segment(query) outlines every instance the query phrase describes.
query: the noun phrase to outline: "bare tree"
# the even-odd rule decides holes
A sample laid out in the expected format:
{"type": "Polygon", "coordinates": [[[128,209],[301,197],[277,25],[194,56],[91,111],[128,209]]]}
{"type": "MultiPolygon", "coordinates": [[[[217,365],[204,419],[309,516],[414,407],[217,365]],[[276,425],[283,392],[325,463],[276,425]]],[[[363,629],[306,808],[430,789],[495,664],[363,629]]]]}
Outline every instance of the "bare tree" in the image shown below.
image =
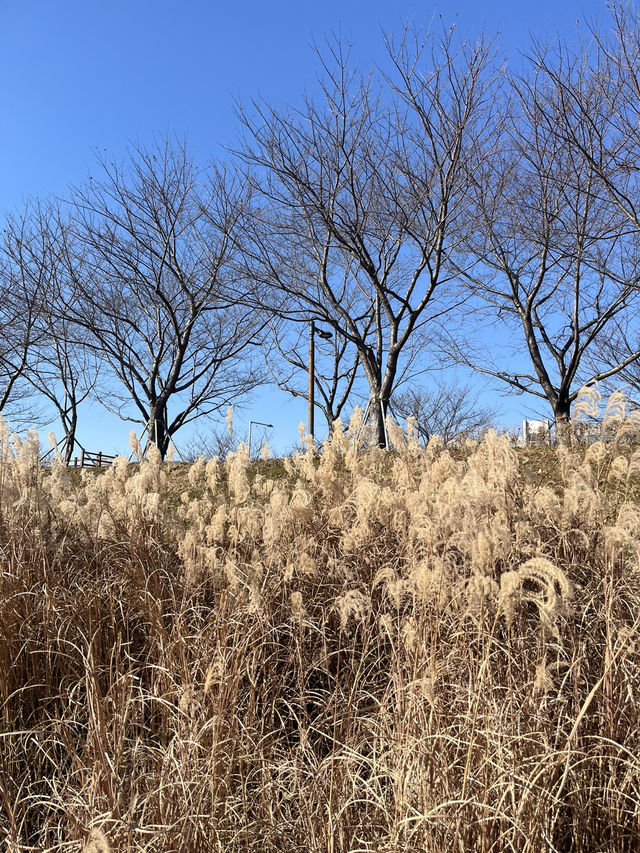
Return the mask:
{"type": "MultiPolygon", "coordinates": [[[[95,357],[78,338],[78,330],[73,328],[65,314],[65,305],[69,290],[69,283],[64,260],[65,251],[66,227],[56,207],[33,202],[19,219],[13,221],[12,260],[15,268],[19,270],[23,300],[21,304],[27,304],[27,309],[23,316],[30,324],[31,331],[25,353],[22,374],[23,387],[51,405],[59,417],[63,432],[62,455],[67,462],[71,459],[77,440],[79,408],[91,391],[97,378],[97,369],[95,357]]],[[[51,422],[42,414],[40,422],[51,422]]]]}
{"type": "MultiPolygon", "coordinates": [[[[563,92],[548,75],[534,73],[525,79],[513,80],[502,136],[491,161],[486,161],[478,173],[475,210],[477,229],[469,248],[474,261],[463,271],[478,300],[473,317],[481,323],[483,336],[491,323],[497,329],[493,337],[509,342],[513,349],[508,365],[480,355],[477,340],[471,348],[452,338],[449,349],[464,363],[500,379],[517,393],[528,393],[548,401],[560,432],[569,419],[571,405],[583,385],[614,375],[639,353],[609,365],[593,364],[598,343],[613,330],[632,302],[640,279],[638,271],[638,243],[629,232],[618,208],[603,194],[601,178],[591,159],[575,146],[568,146],[559,130],[566,106],[563,92]]],[[[580,130],[589,146],[598,146],[597,134],[588,124],[580,130]]],[[[582,95],[588,96],[589,87],[581,80],[582,95]]]]}
{"type": "Polygon", "coordinates": [[[205,432],[201,431],[196,433],[182,449],[181,455],[185,462],[193,462],[202,457],[209,459],[216,457],[222,460],[226,459],[229,454],[236,451],[238,447],[239,440],[234,433],[233,429],[216,425],[205,432]]]}
{"type": "MultiPolygon", "coordinates": [[[[637,243],[640,239],[640,207],[638,203],[640,185],[640,17],[633,4],[625,1],[609,3],[611,27],[604,29],[594,26],[575,52],[562,45],[553,51],[538,46],[531,59],[538,74],[556,88],[562,106],[555,131],[564,146],[583,159],[598,180],[600,193],[609,200],[621,217],[620,231],[631,230],[637,243]]],[[[635,295],[630,311],[621,314],[598,341],[596,359],[606,365],[605,376],[617,376],[637,391],[640,387],[640,319],[635,295]]],[[[638,285],[637,273],[629,269],[627,283],[631,288],[638,285]]],[[[638,258],[632,260],[636,268],[638,258]]]]}
{"type": "Polygon", "coordinates": [[[41,334],[37,351],[37,363],[30,367],[26,377],[37,393],[46,399],[56,411],[62,428],[63,439],[59,447],[62,457],[67,464],[72,460],[76,446],[82,447],[78,439],[80,405],[94,392],[98,378],[98,361],[91,347],[83,346],[78,334],[78,329],[70,324],[64,313],[64,306],[60,299],[54,299],[40,311],[38,322],[41,334]]]}
{"type": "Polygon", "coordinates": [[[375,441],[385,444],[384,417],[403,361],[422,333],[422,347],[432,326],[462,300],[451,286],[455,275],[449,257],[458,250],[462,233],[470,227],[465,196],[470,175],[482,159],[489,128],[490,55],[486,45],[457,45],[453,33],[421,39],[408,31],[397,49],[390,44],[396,82],[373,74],[364,78],[350,69],[348,52],[338,43],[323,60],[320,102],[305,97],[299,109],[284,111],[262,102],[254,105],[254,115],[240,114],[246,134],[241,154],[254,189],[253,220],[248,224],[245,257],[253,279],[271,288],[270,307],[281,315],[298,320],[317,319],[356,349],[367,385],[375,441]]]}
{"type": "Polygon", "coordinates": [[[0,413],[7,417],[18,427],[34,426],[42,420],[33,399],[33,390],[27,380],[28,369],[35,361],[40,332],[37,321],[46,289],[47,271],[46,260],[41,254],[32,255],[33,239],[38,237],[32,233],[29,214],[7,218],[3,231],[0,251],[0,413]]]}
{"type": "Polygon", "coordinates": [[[245,203],[245,193],[230,173],[211,169],[206,175],[194,166],[184,147],[167,142],[149,150],[135,148],[124,166],[99,160],[99,176],[74,193],[74,232],[67,256],[74,287],[65,310],[72,323],[85,331],[89,345],[119,383],[121,391],[113,389],[101,398],[123,417],[142,423],[164,456],[175,433],[191,420],[230,405],[262,381],[262,374],[248,356],[266,323],[260,313],[239,303],[237,294],[243,289],[234,269],[234,232],[245,203]]]}
{"type": "Polygon", "coordinates": [[[477,436],[487,430],[494,424],[495,412],[479,403],[479,395],[474,393],[468,385],[461,385],[455,382],[437,383],[433,389],[411,388],[394,394],[391,403],[392,412],[399,418],[413,419],[419,435],[426,444],[432,436],[438,435],[445,444],[451,444],[464,438],[477,436]]]}

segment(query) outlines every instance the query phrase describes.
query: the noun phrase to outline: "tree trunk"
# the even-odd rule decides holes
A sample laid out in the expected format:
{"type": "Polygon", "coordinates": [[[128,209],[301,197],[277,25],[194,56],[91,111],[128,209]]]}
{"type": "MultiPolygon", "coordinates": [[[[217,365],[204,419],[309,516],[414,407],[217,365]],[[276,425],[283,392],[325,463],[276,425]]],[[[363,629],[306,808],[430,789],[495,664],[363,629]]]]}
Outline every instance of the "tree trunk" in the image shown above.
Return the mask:
{"type": "Polygon", "coordinates": [[[164,460],[167,453],[170,441],[170,436],[167,431],[166,416],[166,411],[163,409],[151,411],[148,423],[148,440],[156,446],[160,453],[162,460],[164,460]]]}
{"type": "Polygon", "coordinates": [[[74,408],[71,415],[67,417],[67,423],[64,424],[65,430],[65,444],[64,461],[66,465],[70,464],[76,442],[77,418],[77,414],[74,408]]]}
{"type": "Polygon", "coordinates": [[[378,396],[371,395],[369,402],[369,428],[370,440],[372,444],[385,449],[387,445],[385,422],[387,407],[387,401],[381,401],[378,396]]]}
{"type": "Polygon", "coordinates": [[[570,442],[571,430],[570,404],[569,400],[563,397],[556,400],[554,407],[554,417],[556,433],[556,442],[560,444],[565,445],[570,442]]]}

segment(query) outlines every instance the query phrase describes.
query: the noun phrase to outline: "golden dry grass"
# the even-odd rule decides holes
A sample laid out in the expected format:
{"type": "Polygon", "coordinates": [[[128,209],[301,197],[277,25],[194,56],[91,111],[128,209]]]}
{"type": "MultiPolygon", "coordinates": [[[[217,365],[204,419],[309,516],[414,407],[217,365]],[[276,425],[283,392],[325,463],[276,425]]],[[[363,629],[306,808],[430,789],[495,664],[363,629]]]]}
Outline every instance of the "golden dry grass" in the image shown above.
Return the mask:
{"type": "Polygon", "coordinates": [[[635,497],[640,476],[640,453],[599,444],[579,453],[563,447],[553,451],[553,480],[494,433],[455,457],[435,440],[425,450],[393,428],[394,455],[357,450],[353,431],[338,431],[317,460],[308,452],[287,460],[287,478],[249,470],[245,449],[223,463],[201,460],[179,475],[152,454],[135,469],[122,460],[100,476],[73,477],[60,463],[43,472],[35,439],[16,446],[3,434],[0,473],[0,836],[7,851],[283,851],[289,853],[432,851],[634,851],[640,848],[640,511],[635,497]]]}

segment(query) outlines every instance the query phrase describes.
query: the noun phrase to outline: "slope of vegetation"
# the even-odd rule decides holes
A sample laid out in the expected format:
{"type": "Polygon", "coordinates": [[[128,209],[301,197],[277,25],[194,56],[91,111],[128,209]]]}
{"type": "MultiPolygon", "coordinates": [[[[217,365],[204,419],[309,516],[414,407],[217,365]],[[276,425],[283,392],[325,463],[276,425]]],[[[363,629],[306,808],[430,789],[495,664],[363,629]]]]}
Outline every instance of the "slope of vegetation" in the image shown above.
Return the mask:
{"type": "Polygon", "coordinates": [[[633,851],[640,842],[640,575],[638,559],[640,452],[598,442],[580,453],[562,446],[553,451],[553,482],[495,432],[455,456],[435,440],[425,449],[393,428],[394,454],[357,450],[355,425],[326,444],[318,460],[309,451],[286,461],[287,477],[251,472],[243,448],[224,463],[199,460],[185,473],[151,453],[135,469],[122,459],[100,477],[88,471],[74,481],[62,462],[42,470],[36,439],[16,444],[3,435],[0,471],[0,837],[8,851],[345,851],[633,851]]]}

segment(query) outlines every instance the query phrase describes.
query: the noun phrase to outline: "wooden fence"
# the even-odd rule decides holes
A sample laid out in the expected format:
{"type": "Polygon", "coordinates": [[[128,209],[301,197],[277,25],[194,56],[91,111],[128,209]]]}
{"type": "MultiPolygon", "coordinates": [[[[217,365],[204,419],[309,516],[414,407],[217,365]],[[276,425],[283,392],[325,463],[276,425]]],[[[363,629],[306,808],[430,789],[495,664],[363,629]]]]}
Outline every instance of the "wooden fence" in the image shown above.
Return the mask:
{"type": "Polygon", "coordinates": [[[82,450],[80,456],[72,459],[69,464],[69,467],[78,467],[82,468],[89,467],[98,467],[109,466],[116,457],[102,452],[91,452],[82,450]]]}

